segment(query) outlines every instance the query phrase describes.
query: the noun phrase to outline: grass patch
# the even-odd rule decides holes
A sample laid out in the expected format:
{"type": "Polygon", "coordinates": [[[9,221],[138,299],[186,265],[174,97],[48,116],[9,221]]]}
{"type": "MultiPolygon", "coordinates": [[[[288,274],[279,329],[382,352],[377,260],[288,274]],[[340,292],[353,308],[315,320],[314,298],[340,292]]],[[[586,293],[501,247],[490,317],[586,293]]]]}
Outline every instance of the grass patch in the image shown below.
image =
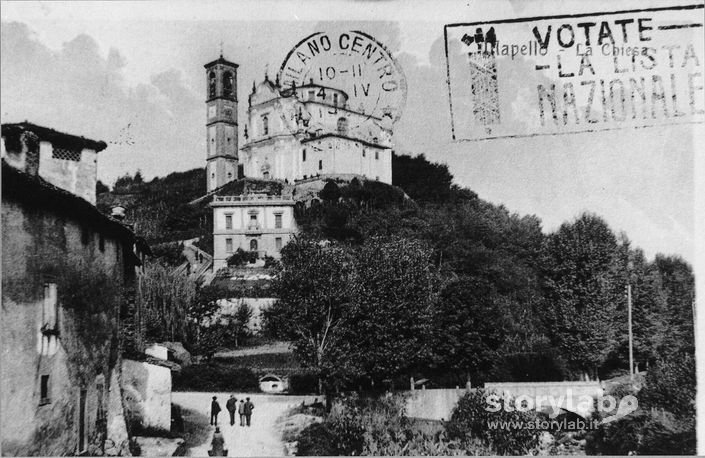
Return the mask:
{"type": "Polygon", "coordinates": [[[281,352],[279,353],[267,353],[251,355],[220,357],[215,358],[214,361],[232,366],[245,367],[257,372],[271,372],[284,373],[299,372],[302,368],[292,352],[281,352]]]}
{"type": "Polygon", "coordinates": [[[183,419],[184,431],[182,435],[184,442],[182,442],[172,456],[187,456],[190,449],[205,443],[210,439],[211,435],[210,431],[209,418],[199,412],[181,407],[181,414],[183,419]]]}

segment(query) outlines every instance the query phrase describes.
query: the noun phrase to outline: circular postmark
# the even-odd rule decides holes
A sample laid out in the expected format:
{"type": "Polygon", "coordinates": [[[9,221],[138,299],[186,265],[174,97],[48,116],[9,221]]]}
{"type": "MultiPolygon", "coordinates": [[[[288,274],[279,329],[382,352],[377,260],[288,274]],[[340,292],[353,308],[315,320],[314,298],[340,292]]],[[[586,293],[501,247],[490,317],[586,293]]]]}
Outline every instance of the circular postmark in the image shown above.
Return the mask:
{"type": "Polygon", "coordinates": [[[300,41],[287,55],[280,69],[279,77],[282,87],[290,88],[314,85],[330,88],[345,92],[347,96],[346,109],[360,114],[358,124],[370,122],[389,130],[401,116],[406,99],[406,80],[401,67],[385,46],[366,33],[358,31],[347,31],[336,33],[317,32],[300,41]]]}

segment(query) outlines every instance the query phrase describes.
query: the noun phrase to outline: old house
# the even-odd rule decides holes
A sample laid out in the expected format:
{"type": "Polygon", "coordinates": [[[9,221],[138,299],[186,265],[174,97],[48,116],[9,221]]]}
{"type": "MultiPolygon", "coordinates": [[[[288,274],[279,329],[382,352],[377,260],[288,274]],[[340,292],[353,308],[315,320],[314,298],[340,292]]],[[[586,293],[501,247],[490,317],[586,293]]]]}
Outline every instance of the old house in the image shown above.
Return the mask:
{"type": "Polygon", "coordinates": [[[27,123],[2,125],[2,333],[2,382],[1,403],[2,450],[5,455],[129,454],[119,383],[121,309],[124,305],[124,292],[132,284],[139,261],[134,251],[136,239],[131,230],[119,221],[103,214],[95,207],[96,165],[97,154],[106,147],[105,143],[27,123]]]}
{"type": "Polygon", "coordinates": [[[233,196],[229,195],[215,195],[211,205],[213,209],[214,239],[214,269],[217,270],[227,265],[227,259],[235,253],[238,249],[255,254],[259,259],[269,256],[279,259],[281,249],[290,239],[296,231],[297,227],[294,217],[294,198],[289,194],[270,195],[263,193],[252,193],[233,196]]]}

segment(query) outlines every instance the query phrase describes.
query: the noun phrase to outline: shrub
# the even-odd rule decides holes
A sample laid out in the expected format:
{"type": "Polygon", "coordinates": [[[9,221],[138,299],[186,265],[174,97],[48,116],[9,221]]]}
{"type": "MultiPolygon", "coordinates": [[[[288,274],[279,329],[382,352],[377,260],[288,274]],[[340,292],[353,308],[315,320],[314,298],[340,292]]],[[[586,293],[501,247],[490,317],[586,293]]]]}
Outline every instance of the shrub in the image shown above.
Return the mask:
{"type": "Polygon", "coordinates": [[[330,430],[322,423],[314,423],[303,430],[298,437],[298,442],[296,456],[333,456],[337,454],[332,445],[334,441],[334,437],[330,430]]]}
{"type": "Polygon", "coordinates": [[[289,378],[289,392],[293,394],[305,394],[318,393],[318,378],[315,374],[309,373],[304,373],[300,374],[292,374],[289,378]]]}
{"type": "Polygon", "coordinates": [[[208,363],[204,364],[194,364],[182,369],[181,373],[174,376],[173,383],[173,389],[176,391],[199,391],[228,392],[232,391],[247,392],[254,392],[259,391],[259,382],[257,376],[248,368],[237,367],[226,365],[219,363],[208,363]]]}
{"type": "Polygon", "coordinates": [[[150,247],[154,258],[157,259],[170,266],[177,266],[188,260],[183,253],[184,247],[183,243],[177,242],[168,242],[166,243],[156,244],[150,247]]]}
{"type": "Polygon", "coordinates": [[[249,263],[254,263],[257,259],[257,252],[253,251],[245,251],[241,249],[243,248],[238,248],[227,260],[227,266],[240,266],[249,263]]]}
{"type": "Polygon", "coordinates": [[[488,411],[486,397],[491,394],[481,389],[477,389],[463,396],[453,411],[450,421],[445,425],[449,438],[467,442],[477,439],[481,440],[484,444],[495,449],[498,454],[507,454],[512,455],[525,454],[538,445],[537,430],[525,428],[493,428],[489,426],[490,422],[513,422],[525,424],[533,423],[538,419],[537,413],[532,411],[520,412],[513,410],[508,412],[502,407],[496,412],[488,411]]]}
{"type": "Polygon", "coordinates": [[[696,379],[695,370],[695,359],[689,355],[685,355],[681,358],[674,358],[668,361],[659,361],[651,368],[647,374],[644,387],[639,394],[639,399],[643,406],[664,409],[679,417],[695,418],[695,410],[696,379]]]}
{"type": "Polygon", "coordinates": [[[298,446],[297,455],[378,455],[382,456],[399,455],[462,455],[469,450],[476,454],[493,454],[492,450],[484,445],[467,448],[457,440],[448,440],[442,432],[424,430],[423,425],[415,423],[405,416],[405,397],[386,394],[379,397],[362,398],[356,395],[345,396],[336,400],[330,413],[322,423],[309,426],[298,436],[298,446]]]}
{"type": "MultiPolygon", "coordinates": [[[[681,359],[658,362],[647,374],[644,388],[637,394],[640,405],[638,411],[617,421],[602,424],[599,429],[587,435],[586,452],[590,454],[626,454],[630,452],[655,455],[668,454],[668,455],[695,454],[695,382],[694,361],[692,357],[686,356],[681,359]]],[[[628,394],[634,394],[629,385],[615,387],[610,394],[619,397],[628,394]]]]}

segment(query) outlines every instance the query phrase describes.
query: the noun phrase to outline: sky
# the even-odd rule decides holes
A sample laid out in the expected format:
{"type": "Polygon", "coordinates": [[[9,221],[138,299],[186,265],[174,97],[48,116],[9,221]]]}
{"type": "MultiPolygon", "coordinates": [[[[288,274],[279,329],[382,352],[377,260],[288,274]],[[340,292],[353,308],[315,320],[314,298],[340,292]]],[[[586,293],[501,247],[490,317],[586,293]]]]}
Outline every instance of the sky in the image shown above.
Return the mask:
{"type": "MultiPolygon", "coordinates": [[[[547,233],[588,210],[605,218],[615,232],[623,232],[651,258],[657,253],[676,254],[692,262],[695,248],[695,150],[703,144],[697,134],[703,126],[679,125],[548,136],[468,141],[452,140],[442,25],[450,23],[606,10],[605,4],[594,2],[409,2],[306,2],[302,1],[226,2],[2,2],[0,112],[3,123],[23,120],[108,142],[108,148],[99,155],[99,179],[111,185],[117,177],[140,170],[147,179],[206,165],[206,86],[204,64],[217,58],[221,47],[226,58],[239,64],[238,77],[239,118],[245,119],[246,103],[253,81],[275,75],[290,49],[304,37],[321,30],[362,30],[384,44],[401,66],[408,82],[403,115],[394,127],[395,150],[400,153],[425,154],[428,159],[447,164],[457,183],[475,190],[480,197],[519,214],[538,215],[547,233]]],[[[622,1],[619,9],[654,7],[654,1],[622,1]]],[[[657,5],[678,4],[668,0],[657,5]]]]}

